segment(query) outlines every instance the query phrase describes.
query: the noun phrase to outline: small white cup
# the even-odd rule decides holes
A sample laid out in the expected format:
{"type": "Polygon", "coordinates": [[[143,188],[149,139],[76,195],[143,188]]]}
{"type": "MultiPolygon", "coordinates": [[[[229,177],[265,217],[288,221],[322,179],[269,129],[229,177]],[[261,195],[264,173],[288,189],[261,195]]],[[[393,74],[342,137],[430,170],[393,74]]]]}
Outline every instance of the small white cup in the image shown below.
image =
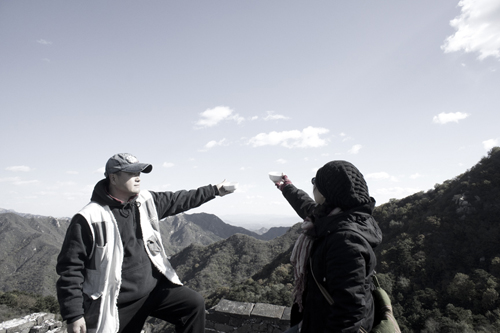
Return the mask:
{"type": "Polygon", "coordinates": [[[274,183],[280,182],[282,179],[283,172],[270,172],[269,175],[270,180],[274,183]]]}
{"type": "Polygon", "coordinates": [[[229,182],[227,183],[223,183],[222,187],[227,191],[230,192],[234,192],[237,188],[239,184],[235,182],[229,182]]]}

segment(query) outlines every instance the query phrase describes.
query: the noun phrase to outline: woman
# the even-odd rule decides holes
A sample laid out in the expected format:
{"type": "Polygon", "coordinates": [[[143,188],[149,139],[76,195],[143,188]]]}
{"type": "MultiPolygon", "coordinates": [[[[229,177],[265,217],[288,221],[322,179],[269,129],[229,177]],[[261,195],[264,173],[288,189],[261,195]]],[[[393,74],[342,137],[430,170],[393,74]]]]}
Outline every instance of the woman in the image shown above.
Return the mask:
{"type": "Polygon", "coordinates": [[[303,232],[296,242],[291,258],[295,273],[294,304],[292,308],[291,324],[292,328],[286,332],[316,333],[329,332],[370,332],[374,319],[374,306],[371,290],[371,277],[376,265],[376,257],[372,249],[381,243],[382,233],[371,214],[374,208],[375,200],[369,196],[368,189],[363,176],[355,166],[345,161],[331,161],[317,171],[316,177],[312,179],[314,200],[309,197],[306,192],[296,188],[285,174],[282,181],[276,184],[292,207],[304,220],[302,226],[303,232]],[[334,301],[331,306],[317,284],[322,285],[334,301]]]}

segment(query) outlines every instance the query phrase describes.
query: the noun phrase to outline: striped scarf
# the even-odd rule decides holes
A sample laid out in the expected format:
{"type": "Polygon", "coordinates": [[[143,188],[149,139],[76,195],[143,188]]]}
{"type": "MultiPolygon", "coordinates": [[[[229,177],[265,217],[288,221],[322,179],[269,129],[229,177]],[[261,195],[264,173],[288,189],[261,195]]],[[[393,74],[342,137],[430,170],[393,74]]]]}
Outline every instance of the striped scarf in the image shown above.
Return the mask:
{"type": "MultiPolygon", "coordinates": [[[[291,262],[294,267],[294,274],[295,286],[292,294],[295,304],[296,302],[299,306],[300,313],[303,309],[302,298],[305,286],[305,275],[310,254],[311,249],[314,241],[314,238],[308,235],[308,231],[313,230],[314,225],[311,219],[308,216],[301,225],[302,231],[295,243],[290,259],[291,262]]],[[[331,216],[341,212],[341,208],[334,208],[327,216],[331,216]]]]}

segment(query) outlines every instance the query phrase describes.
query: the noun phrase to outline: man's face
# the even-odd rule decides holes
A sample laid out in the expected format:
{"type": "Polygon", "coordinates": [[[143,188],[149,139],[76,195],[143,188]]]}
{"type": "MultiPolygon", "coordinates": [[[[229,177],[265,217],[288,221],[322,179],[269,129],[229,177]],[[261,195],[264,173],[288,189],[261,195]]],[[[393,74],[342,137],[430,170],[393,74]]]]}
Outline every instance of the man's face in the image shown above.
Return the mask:
{"type": "Polygon", "coordinates": [[[116,193],[123,197],[129,198],[139,193],[140,191],[140,172],[137,173],[119,172],[118,173],[111,175],[111,183],[116,193]]]}

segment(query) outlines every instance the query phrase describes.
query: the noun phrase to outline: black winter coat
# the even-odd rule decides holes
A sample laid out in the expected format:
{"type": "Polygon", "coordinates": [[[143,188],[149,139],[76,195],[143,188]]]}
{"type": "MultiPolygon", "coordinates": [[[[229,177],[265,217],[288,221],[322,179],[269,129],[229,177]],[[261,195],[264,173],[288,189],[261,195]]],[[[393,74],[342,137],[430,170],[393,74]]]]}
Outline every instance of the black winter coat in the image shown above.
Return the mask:
{"type": "MultiPolygon", "coordinates": [[[[124,258],[122,266],[122,282],[117,305],[137,300],[150,292],[155,287],[160,274],[153,266],[146,252],[139,221],[140,221],[139,211],[134,198],[125,203],[119,202],[110,196],[107,191],[108,181],[104,179],[97,183],[92,194],[91,200],[103,206],[109,206],[117,222],[124,249],[124,258]]],[[[83,316],[84,295],[81,288],[84,281],[85,271],[91,264],[89,256],[94,245],[89,225],[82,215],[76,213],[70,224],[55,268],[60,277],[57,283],[57,293],[63,319],[71,323],[83,316]]],[[[216,186],[210,185],[187,191],[183,190],[175,192],[151,192],[160,219],[180,213],[199,206],[204,203],[213,199],[218,193],[216,186]]]]}
{"type": "Polygon", "coordinates": [[[299,313],[296,303],[292,310],[292,326],[302,320],[302,333],[345,332],[359,332],[361,326],[369,332],[372,328],[374,317],[374,305],[371,293],[372,288],[371,277],[376,265],[376,259],[373,248],[380,244],[382,239],[382,233],[371,214],[374,207],[374,202],[332,216],[314,217],[313,213],[318,205],[303,191],[290,184],[284,187],[283,194],[289,203],[302,218],[312,216],[315,228],[308,233],[315,239],[308,265],[305,289],[303,296],[303,312],[299,313]],[[311,275],[311,264],[314,275],[319,283],[323,285],[334,300],[334,304],[330,306],[311,275]]]}

